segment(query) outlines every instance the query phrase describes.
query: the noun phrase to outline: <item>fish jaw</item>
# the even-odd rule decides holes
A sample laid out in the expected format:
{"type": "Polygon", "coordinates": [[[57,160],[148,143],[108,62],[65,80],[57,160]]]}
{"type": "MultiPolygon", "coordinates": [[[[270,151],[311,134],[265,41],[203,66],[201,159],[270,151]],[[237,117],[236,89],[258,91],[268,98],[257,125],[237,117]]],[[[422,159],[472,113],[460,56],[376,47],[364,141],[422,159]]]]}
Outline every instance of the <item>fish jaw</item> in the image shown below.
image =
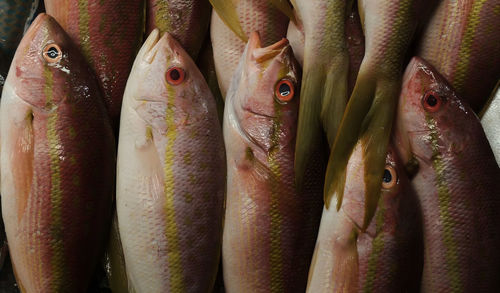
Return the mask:
{"type": "Polygon", "coordinates": [[[136,292],[162,292],[167,288],[172,291],[205,292],[212,288],[217,271],[221,241],[225,170],[223,140],[214,100],[203,77],[189,56],[172,36],[166,32],[160,39],[159,30],[153,30],[137,56],[125,92],[120,131],[120,140],[118,154],[117,207],[119,226],[129,281],[136,292]],[[168,73],[173,67],[182,72],[184,79],[176,85],[168,78],[168,73]]]}
{"type": "Polygon", "coordinates": [[[104,248],[105,235],[109,230],[114,180],[115,147],[113,135],[98,86],[83,58],[62,29],[52,17],[42,13],[34,22],[23,39],[16,53],[6,85],[1,105],[2,163],[2,206],[13,264],[18,282],[23,290],[31,292],[49,292],[58,291],[85,292],[104,248]],[[46,46],[58,46],[60,59],[49,63],[43,56],[46,46]]]}

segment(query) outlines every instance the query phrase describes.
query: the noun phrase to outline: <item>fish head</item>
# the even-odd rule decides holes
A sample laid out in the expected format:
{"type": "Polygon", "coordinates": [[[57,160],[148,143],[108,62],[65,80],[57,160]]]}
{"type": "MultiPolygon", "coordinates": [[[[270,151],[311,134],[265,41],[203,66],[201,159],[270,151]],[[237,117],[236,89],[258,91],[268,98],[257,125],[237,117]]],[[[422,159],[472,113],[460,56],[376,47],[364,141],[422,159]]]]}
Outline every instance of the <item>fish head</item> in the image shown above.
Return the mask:
{"type": "MultiPolygon", "coordinates": [[[[381,193],[375,214],[367,228],[363,231],[363,224],[365,213],[366,186],[364,180],[364,172],[363,145],[359,142],[353,152],[347,166],[346,181],[341,209],[353,224],[361,231],[373,237],[382,232],[394,233],[398,224],[398,220],[400,208],[400,202],[403,197],[411,196],[412,192],[404,167],[394,148],[390,145],[388,149],[384,171],[381,177],[381,193]]],[[[336,200],[337,197],[332,197],[336,200]]]]}
{"type": "Polygon", "coordinates": [[[12,63],[8,81],[14,88],[16,95],[35,109],[43,111],[50,111],[56,108],[62,102],[70,102],[76,97],[89,97],[94,89],[91,85],[86,86],[71,80],[76,80],[83,75],[93,75],[82,55],[66,33],[53,17],[42,12],[34,21],[19,45],[12,63]]]}
{"type": "Polygon", "coordinates": [[[165,33],[160,37],[159,29],[155,29],[149,36],[138,54],[130,77],[129,84],[133,84],[133,106],[139,115],[156,129],[165,132],[165,110],[175,114],[175,123],[185,125],[205,118],[209,108],[207,104],[207,95],[212,96],[201,73],[191,58],[174,37],[170,33],[165,33]]]}
{"type": "Polygon", "coordinates": [[[453,154],[458,155],[466,150],[467,141],[474,138],[481,131],[477,116],[467,104],[463,102],[443,76],[438,73],[433,67],[421,58],[414,57],[409,64],[405,72],[401,91],[395,128],[394,140],[401,156],[408,168],[415,164],[430,164],[434,157],[439,154],[453,154]]]}
{"type": "Polygon", "coordinates": [[[252,33],[235,75],[228,95],[235,116],[240,128],[247,138],[266,153],[279,146],[289,146],[295,143],[295,139],[299,100],[299,67],[293,55],[291,47],[285,38],[280,41],[267,47],[261,47],[261,41],[257,32],[252,33]]]}

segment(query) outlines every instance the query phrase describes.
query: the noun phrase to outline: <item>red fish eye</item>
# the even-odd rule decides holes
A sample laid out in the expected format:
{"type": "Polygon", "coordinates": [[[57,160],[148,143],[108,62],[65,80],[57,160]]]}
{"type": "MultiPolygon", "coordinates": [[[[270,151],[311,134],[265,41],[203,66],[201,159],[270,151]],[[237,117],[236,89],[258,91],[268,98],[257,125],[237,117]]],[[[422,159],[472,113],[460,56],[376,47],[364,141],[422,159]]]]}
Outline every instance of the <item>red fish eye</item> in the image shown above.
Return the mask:
{"type": "Polygon", "coordinates": [[[183,69],[179,67],[171,67],[166,73],[166,79],[169,84],[173,85],[177,85],[181,84],[184,80],[185,76],[185,73],[183,69]]]}
{"type": "Polygon", "coordinates": [[[391,166],[390,165],[386,165],[383,176],[382,184],[382,188],[389,189],[395,186],[397,182],[397,173],[395,169],[391,166]]]}
{"type": "Polygon", "coordinates": [[[430,91],[425,94],[422,101],[424,109],[429,112],[435,112],[439,110],[441,106],[443,101],[440,95],[432,91],[430,91]]]}
{"type": "Polygon", "coordinates": [[[279,101],[283,102],[287,102],[293,99],[294,95],[294,87],[293,82],[287,79],[283,79],[278,82],[275,87],[275,95],[279,101]]]}
{"type": "Polygon", "coordinates": [[[59,46],[55,44],[47,44],[43,50],[43,54],[42,52],[43,57],[47,62],[52,63],[58,62],[62,57],[62,52],[59,46]]]}

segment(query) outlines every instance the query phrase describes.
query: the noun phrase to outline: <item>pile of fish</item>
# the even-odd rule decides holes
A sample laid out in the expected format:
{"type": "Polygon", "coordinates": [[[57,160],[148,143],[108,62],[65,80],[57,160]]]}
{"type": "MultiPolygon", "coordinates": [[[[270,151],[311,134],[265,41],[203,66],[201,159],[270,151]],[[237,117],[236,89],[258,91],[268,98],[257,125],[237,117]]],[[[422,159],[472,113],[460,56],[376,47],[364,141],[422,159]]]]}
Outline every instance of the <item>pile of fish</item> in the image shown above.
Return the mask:
{"type": "Polygon", "coordinates": [[[363,0],[353,1],[327,0],[0,0],[0,140],[1,206],[4,226],[0,225],[0,292],[119,292],[500,292],[500,91],[496,94],[500,81],[500,0],[363,0]]]}

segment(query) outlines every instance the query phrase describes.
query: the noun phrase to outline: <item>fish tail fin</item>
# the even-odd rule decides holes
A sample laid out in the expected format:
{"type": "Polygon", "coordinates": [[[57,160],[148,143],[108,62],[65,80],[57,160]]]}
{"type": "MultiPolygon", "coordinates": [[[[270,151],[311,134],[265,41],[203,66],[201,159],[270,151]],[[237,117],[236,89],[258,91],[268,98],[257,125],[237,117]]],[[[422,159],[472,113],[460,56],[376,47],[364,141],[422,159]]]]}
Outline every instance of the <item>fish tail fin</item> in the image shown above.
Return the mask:
{"type": "Polygon", "coordinates": [[[241,26],[237,12],[236,8],[231,0],[209,0],[217,14],[222,20],[240,39],[246,43],[248,41],[248,37],[241,26]]]}
{"type": "Polygon", "coordinates": [[[326,76],[324,87],[322,103],[321,104],[321,119],[328,141],[330,147],[332,147],[346,107],[347,101],[348,80],[349,66],[349,57],[346,55],[339,58],[330,66],[326,76]]]}
{"type": "MultiPolygon", "coordinates": [[[[333,195],[342,195],[345,178],[345,174],[348,161],[353,150],[359,139],[364,119],[369,110],[374,98],[375,86],[375,82],[374,78],[367,74],[363,75],[360,71],[357,82],[352,95],[348,103],[334,142],[332,146],[328,163],[325,180],[325,187],[324,194],[326,207],[329,208],[329,204],[333,195]]],[[[338,209],[341,205],[343,201],[339,197],[337,203],[338,209]]]]}
{"type": "Polygon", "coordinates": [[[303,186],[303,179],[309,160],[322,140],[322,131],[320,119],[319,119],[321,108],[322,85],[324,84],[324,76],[323,71],[319,68],[304,68],[303,78],[301,86],[298,124],[295,153],[295,165],[296,185],[299,191],[303,186]]]}

